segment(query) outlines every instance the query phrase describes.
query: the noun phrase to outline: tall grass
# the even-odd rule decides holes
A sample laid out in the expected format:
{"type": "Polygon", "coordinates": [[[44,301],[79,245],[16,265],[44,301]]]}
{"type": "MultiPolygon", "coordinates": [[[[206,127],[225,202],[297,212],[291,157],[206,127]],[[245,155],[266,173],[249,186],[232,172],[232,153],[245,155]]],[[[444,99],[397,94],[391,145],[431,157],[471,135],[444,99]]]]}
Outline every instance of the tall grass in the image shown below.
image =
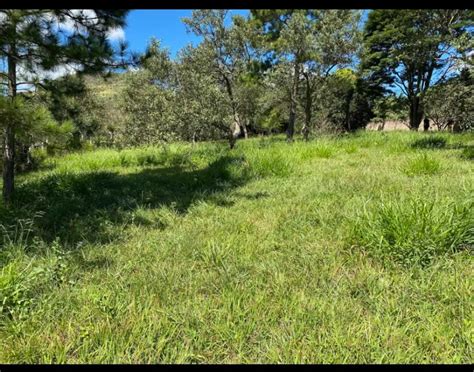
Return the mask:
{"type": "Polygon", "coordinates": [[[472,261],[474,182],[471,162],[459,157],[474,139],[472,134],[438,134],[446,140],[446,147],[412,148],[413,143],[428,136],[413,132],[359,133],[329,137],[323,134],[306,143],[299,138],[289,145],[282,136],[240,141],[232,152],[224,143],[179,144],[121,150],[102,149],[46,159],[47,167],[18,177],[17,196],[13,210],[0,206],[0,224],[3,228],[0,243],[0,362],[12,363],[470,363],[472,358],[472,261]]]}
{"type": "Polygon", "coordinates": [[[474,160],[474,146],[468,146],[463,149],[461,153],[461,158],[463,159],[470,160],[474,160]]]}
{"type": "Polygon", "coordinates": [[[429,156],[425,153],[424,153],[411,160],[405,165],[404,170],[405,173],[410,176],[423,175],[432,175],[436,174],[441,171],[441,167],[440,162],[436,159],[429,156]]]}
{"type": "Polygon", "coordinates": [[[377,257],[382,259],[384,263],[388,264],[396,262],[401,263],[409,267],[413,265],[426,265],[436,258],[449,256],[461,250],[473,251],[474,247],[474,200],[462,202],[445,202],[432,196],[427,199],[420,195],[399,200],[382,200],[371,207],[364,207],[354,227],[353,236],[353,243],[377,257]]]}

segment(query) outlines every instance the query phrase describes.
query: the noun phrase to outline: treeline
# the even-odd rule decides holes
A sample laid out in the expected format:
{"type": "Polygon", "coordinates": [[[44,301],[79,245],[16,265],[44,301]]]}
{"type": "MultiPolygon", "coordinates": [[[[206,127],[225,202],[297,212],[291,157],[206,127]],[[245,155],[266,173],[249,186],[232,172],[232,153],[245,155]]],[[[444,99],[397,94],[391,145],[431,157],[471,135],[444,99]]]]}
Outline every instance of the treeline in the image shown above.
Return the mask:
{"type": "Polygon", "coordinates": [[[124,60],[124,48],[114,52],[105,37],[107,30],[124,23],[126,12],[103,12],[95,16],[103,22],[93,22],[85,14],[64,10],[56,10],[58,20],[68,18],[80,25],[82,40],[74,31],[67,43],[63,43],[49,22],[46,11],[4,11],[0,23],[0,53],[8,62],[25,61],[22,66],[35,76],[39,76],[33,66],[49,69],[67,62],[82,66],[78,73],[51,80],[33,80],[34,89],[20,95],[12,87],[18,83],[8,67],[1,76],[6,90],[0,105],[1,123],[4,129],[4,180],[12,175],[11,164],[16,163],[16,170],[32,167],[43,151],[72,150],[92,145],[122,147],[179,140],[186,141],[226,139],[232,149],[238,138],[254,134],[285,133],[289,142],[299,132],[306,139],[318,132],[352,131],[366,126],[369,121],[399,120],[404,122],[413,130],[417,130],[422,122],[440,129],[467,130],[474,126],[473,56],[473,10],[371,10],[365,20],[361,10],[252,10],[248,17],[231,16],[227,10],[195,10],[189,18],[182,19],[189,31],[201,38],[199,44],[185,46],[173,60],[157,39],[152,38],[144,54],[124,60]],[[127,67],[125,71],[98,75],[111,67],[127,67]],[[18,32],[20,24],[26,32],[18,32]]]}

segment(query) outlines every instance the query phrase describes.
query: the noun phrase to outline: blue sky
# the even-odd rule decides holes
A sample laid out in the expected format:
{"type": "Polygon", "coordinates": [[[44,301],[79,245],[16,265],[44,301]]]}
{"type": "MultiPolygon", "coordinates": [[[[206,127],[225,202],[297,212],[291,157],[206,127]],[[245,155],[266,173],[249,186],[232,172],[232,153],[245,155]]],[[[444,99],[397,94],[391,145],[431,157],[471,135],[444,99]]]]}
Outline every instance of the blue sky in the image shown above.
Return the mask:
{"type": "MultiPolygon", "coordinates": [[[[188,43],[195,43],[200,40],[194,34],[186,32],[186,28],[184,24],[180,19],[191,16],[192,10],[183,10],[185,9],[171,10],[144,9],[140,10],[131,10],[127,18],[127,25],[125,29],[125,39],[129,44],[130,50],[143,53],[152,35],[162,41],[162,46],[170,49],[172,58],[175,58],[177,52],[188,43]]],[[[250,10],[240,9],[238,10],[230,10],[230,15],[239,14],[246,17],[250,10]]],[[[367,11],[365,11],[363,17],[364,22],[367,16],[367,11]]]]}
{"type": "MultiPolygon", "coordinates": [[[[127,18],[127,25],[125,29],[125,39],[129,44],[130,50],[140,52],[144,51],[151,37],[154,36],[162,42],[162,46],[170,49],[171,55],[173,58],[180,49],[189,43],[195,43],[199,39],[191,33],[186,33],[186,28],[181,18],[190,16],[192,11],[183,9],[175,10],[164,10],[146,9],[144,10],[131,10],[127,18]]],[[[231,15],[237,14],[246,15],[250,11],[241,9],[229,11],[231,15]]]]}

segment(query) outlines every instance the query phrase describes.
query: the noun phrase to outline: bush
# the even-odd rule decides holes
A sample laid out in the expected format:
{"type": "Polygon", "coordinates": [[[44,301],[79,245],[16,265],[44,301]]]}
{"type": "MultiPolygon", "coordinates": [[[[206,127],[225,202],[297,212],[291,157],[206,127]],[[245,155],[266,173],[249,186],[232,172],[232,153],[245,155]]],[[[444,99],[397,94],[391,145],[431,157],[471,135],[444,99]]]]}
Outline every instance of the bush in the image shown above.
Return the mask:
{"type": "Polygon", "coordinates": [[[35,148],[31,150],[31,157],[33,161],[33,165],[34,169],[36,169],[40,167],[45,162],[48,157],[48,154],[46,149],[39,148],[35,148]]]}
{"type": "Polygon", "coordinates": [[[428,201],[420,197],[402,201],[383,201],[370,210],[365,209],[359,216],[352,232],[352,243],[356,246],[364,249],[387,264],[396,262],[409,266],[418,264],[424,266],[429,264],[435,257],[452,254],[463,249],[472,249],[474,244],[474,215],[472,211],[474,204],[472,200],[464,205],[458,205],[454,203],[446,204],[439,200],[428,201]]]}

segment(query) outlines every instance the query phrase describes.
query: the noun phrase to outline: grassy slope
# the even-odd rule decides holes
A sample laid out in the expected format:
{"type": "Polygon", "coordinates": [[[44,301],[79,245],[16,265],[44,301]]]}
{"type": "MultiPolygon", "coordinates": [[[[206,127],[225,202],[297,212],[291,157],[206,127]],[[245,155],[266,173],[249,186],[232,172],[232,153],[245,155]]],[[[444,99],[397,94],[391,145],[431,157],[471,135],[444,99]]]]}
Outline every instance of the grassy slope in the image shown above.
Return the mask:
{"type": "Polygon", "coordinates": [[[427,137],[420,133],[363,133],[338,139],[324,138],[308,143],[285,144],[281,139],[256,139],[240,142],[233,154],[219,144],[175,145],[168,149],[104,150],[52,159],[49,169],[21,177],[15,214],[0,209],[0,221],[5,227],[1,261],[0,289],[4,299],[0,315],[0,362],[122,362],[126,363],[189,362],[349,362],[354,363],[387,362],[472,362],[473,353],[473,262],[472,258],[474,181],[473,161],[461,158],[462,148],[473,144],[473,135],[440,135],[448,142],[437,149],[412,148],[414,141],[427,137]],[[14,218],[22,218],[23,230],[9,225],[14,218]],[[33,222],[27,219],[42,210],[33,222]]]}

